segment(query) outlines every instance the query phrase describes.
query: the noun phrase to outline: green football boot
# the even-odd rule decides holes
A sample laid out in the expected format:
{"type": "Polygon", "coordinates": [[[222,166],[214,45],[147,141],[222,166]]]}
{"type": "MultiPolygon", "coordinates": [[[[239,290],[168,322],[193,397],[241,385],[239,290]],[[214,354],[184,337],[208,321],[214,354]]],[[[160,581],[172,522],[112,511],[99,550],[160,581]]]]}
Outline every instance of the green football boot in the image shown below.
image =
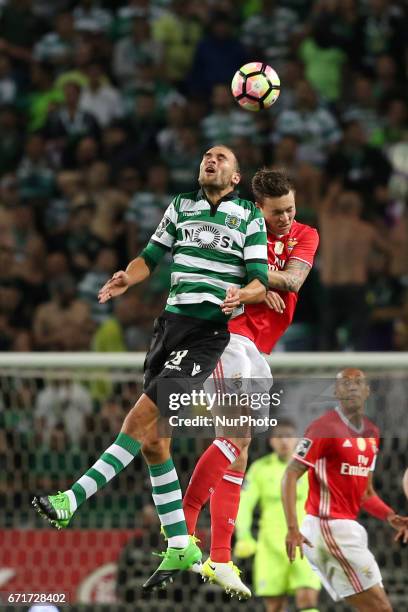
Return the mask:
{"type": "Polygon", "coordinates": [[[164,588],[166,584],[172,582],[175,575],[180,571],[190,569],[192,565],[201,561],[202,553],[200,549],[197,545],[195,536],[189,536],[189,544],[184,548],[169,548],[164,552],[157,555],[163,557],[163,559],[156,571],[152,575],[143,585],[143,589],[147,591],[157,588],[164,588]]]}
{"type": "Polygon", "coordinates": [[[41,516],[50,522],[50,524],[59,529],[66,528],[68,525],[74,513],[70,510],[69,497],[64,493],[59,492],[55,495],[34,497],[31,504],[34,506],[41,516]]]}

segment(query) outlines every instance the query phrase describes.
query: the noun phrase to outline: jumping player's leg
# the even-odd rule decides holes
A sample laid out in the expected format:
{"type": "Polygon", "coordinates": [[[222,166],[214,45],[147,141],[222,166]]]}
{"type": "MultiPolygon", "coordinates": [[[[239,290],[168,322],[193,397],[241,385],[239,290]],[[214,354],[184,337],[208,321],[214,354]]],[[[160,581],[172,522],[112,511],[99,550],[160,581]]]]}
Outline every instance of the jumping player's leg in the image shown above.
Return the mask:
{"type": "Polygon", "coordinates": [[[66,527],[75,512],[84,501],[88,499],[104,486],[114,477],[127,467],[138,453],[145,437],[154,435],[155,425],[159,416],[158,408],[147,395],[143,394],[127,415],[122,426],[121,431],[116,439],[99,458],[92,467],[87,470],[68,490],[55,496],[43,496],[34,498],[33,503],[40,513],[46,517],[52,524],[58,528],[66,527]]]}
{"type": "Polygon", "coordinates": [[[241,449],[240,455],[227,470],[212,494],[210,500],[211,528],[211,544],[210,557],[212,561],[222,563],[228,563],[231,559],[231,541],[239,508],[240,494],[242,484],[246,469],[248,458],[248,449],[250,440],[248,439],[248,445],[241,449]]]}
{"type": "Polygon", "coordinates": [[[377,612],[393,612],[391,604],[383,588],[380,584],[378,584],[362,592],[345,598],[345,601],[352,606],[359,612],[371,612],[374,610],[377,612]]]}

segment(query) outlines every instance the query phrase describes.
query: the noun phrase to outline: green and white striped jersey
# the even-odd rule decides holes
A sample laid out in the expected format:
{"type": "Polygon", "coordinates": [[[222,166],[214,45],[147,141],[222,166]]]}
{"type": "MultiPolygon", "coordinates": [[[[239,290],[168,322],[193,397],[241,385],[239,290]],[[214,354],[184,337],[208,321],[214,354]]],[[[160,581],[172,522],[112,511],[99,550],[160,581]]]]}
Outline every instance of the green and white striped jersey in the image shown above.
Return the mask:
{"type": "Polygon", "coordinates": [[[224,300],[227,288],[231,286],[241,287],[257,277],[267,288],[267,246],[266,231],[263,216],[252,202],[239,198],[235,192],[231,192],[221,199],[216,207],[209,203],[203,191],[180,194],[173,199],[155,232],[141,254],[150,269],[154,268],[167,251],[172,251],[173,259],[171,270],[171,286],[166,306],[166,311],[212,321],[225,322],[230,318],[222,313],[219,305],[224,300]]]}

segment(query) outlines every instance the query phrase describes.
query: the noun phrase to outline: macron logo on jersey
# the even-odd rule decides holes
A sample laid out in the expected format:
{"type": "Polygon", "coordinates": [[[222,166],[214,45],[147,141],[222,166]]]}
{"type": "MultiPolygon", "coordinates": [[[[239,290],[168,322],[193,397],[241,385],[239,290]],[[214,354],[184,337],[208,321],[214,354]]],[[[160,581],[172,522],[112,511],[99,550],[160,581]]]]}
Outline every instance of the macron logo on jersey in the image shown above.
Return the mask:
{"type": "Polygon", "coordinates": [[[344,448],[348,448],[352,447],[352,444],[349,439],[346,439],[343,443],[342,447],[344,448]]]}

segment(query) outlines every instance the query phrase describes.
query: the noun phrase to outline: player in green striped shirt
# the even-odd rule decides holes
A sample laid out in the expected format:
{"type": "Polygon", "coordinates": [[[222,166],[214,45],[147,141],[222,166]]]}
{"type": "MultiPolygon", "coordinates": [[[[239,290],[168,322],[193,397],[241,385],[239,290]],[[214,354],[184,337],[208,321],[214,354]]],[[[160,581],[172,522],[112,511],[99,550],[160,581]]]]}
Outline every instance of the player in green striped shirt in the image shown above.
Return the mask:
{"type": "MultiPolygon", "coordinates": [[[[285,608],[286,596],[295,595],[297,610],[317,612],[317,603],[320,583],[306,560],[298,558],[291,564],[287,558],[285,546],[286,524],[281,498],[281,481],[287,465],[291,458],[297,441],[294,437],[295,431],[293,424],[282,419],[276,430],[276,434],[270,441],[273,452],[253,462],[247,473],[241,493],[239,511],[236,522],[236,542],[234,553],[237,557],[245,558],[254,555],[253,578],[255,595],[265,598],[266,612],[282,612],[285,608]],[[258,503],[261,508],[257,541],[252,536],[253,511],[258,503]]],[[[298,513],[303,517],[308,488],[307,479],[298,480],[297,497],[298,513]]]]}
{"type": "MultiPolygon", "coordinates": [[[[227,311],[229,300],[238,300],[241,304],[263,302],[268,287],[266,233],[263,217],[253,203],[240,198],[235,190],[241,180],[238,163],[233,151],[222,145],[217,145],[205,152],[200,166],[199,181],[201,188],[197,192],[179,195],[171,202],[154,234],[139,256],[130,263],[126,270],[115,273],[99,292],[99,301],[103,303],[122,294],[131,286],[145,280],[167,252],[172,252],[171,287],[164,313],[155,321],[151,345],[144,364],[144,392],[126,417],[119,436],[91,468],[65,492],[47,496],[36,496],[32,502],[38,511],[57,527],[66,527],[79,506],[129,464],[141,448],[149,467],[155,504],[168,542],[168,548],[158,569],[144,585],[146,589],[162,585],[180,570],[187,569],[202,558],[193,536],[188,536],[182,504],[182,496],[176,471],[170,455],[170,440],[159,436],[157,425],[160,416],[168,416],[170,394],[188,392],[199,389],[214,369],[229,340],[227,311]]],[[[211,485],[214,489],[229,466],[238,456],[244,442],[240,437],[219,440],[219,454],[211,466],[211,485]]]]}

